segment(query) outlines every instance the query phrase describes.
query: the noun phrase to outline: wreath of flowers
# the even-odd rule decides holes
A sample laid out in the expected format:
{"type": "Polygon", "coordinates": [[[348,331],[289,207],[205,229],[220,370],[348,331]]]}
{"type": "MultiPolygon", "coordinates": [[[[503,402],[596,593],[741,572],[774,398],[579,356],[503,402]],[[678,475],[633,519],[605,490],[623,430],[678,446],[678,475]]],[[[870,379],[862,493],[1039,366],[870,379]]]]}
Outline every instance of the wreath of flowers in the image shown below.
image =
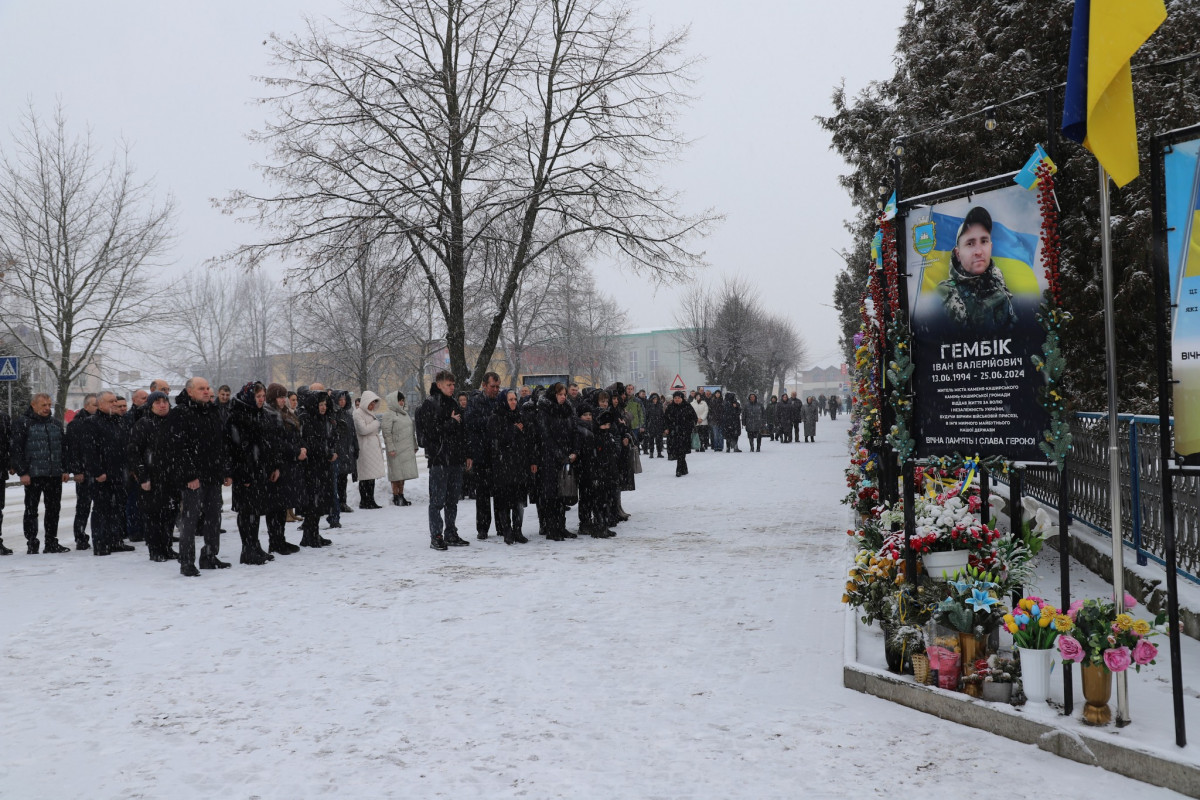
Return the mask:
{"type": "Polygon", "coordinates": [[[1030,357],[1036,369],[1045,376],[1045,383],[1039,390],[1039,401],[1050,417],[1049,428],[1043,432],[1043,440],[1038,445],[1049,461],[1062,471],[1065,459],[1071,448],[1072,437],[1065,400],[1061,391],[1066,362],[1061,352],[1061,335],[1072,316],[1062,308],[1059,257],[1058,213],[1055,198],[1052,172],[1048,164],[1043,163],[1037,168],[1039,199],[1042,221],[1041,229],[1042,261],[1048,286],[1037,318],[1046,334],[1041,354],[1030,357]]]}
{"type": "Polygon", "coordinates": [[[880,218],[884,269],[887,286],[887,298],[890,319],[887,326],[887,342],[890,347],[891,357],[886,369],[888,400],[893,410],[895,420],[886,438],[903,464],[911,458],[915,445],[910,433],[912,411],[911,378],[914,368],[911,359],[909,332],[906,316],[900,307],[898,262],[894,221],[880,218]]]}

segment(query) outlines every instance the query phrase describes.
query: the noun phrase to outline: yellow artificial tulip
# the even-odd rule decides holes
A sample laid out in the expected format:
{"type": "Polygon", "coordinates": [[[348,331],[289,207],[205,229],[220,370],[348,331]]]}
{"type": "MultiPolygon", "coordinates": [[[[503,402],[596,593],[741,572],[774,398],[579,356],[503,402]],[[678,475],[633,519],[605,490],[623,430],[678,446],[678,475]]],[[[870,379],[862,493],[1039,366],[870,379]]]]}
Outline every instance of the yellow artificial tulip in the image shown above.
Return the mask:
{"type": "Polygon", "coordinates": [[[1042,615],[1038,620],[1038,625],[1042,628],[1047,628],[1051,621],[1051,617],[1047,615],[1042,615]]]}

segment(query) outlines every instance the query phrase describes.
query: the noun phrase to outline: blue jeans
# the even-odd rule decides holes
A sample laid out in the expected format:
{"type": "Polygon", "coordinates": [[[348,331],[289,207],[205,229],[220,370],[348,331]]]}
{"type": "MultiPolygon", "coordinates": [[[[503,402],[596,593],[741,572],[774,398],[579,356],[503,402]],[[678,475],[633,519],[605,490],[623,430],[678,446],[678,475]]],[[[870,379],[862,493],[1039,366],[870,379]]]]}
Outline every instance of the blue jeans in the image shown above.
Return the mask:
{"type": "Polygon", "coordinates": [[[431,538],[436,539],[443,536],[443,532],[448,536],[457,536],[456,520],[457,514],[457,505],[461,494],[463,469],[461,465],[433,466],[429,468],[429,523],[431,538]],[[444,528],[443,525],[443,509],[444,511],[444,528]]]}
{"type": "Polygon", "coordinates": [[[714,451],[720,451],[724,449],[724,442],[723,431],[719,425],[710,425],[714,451]]]}

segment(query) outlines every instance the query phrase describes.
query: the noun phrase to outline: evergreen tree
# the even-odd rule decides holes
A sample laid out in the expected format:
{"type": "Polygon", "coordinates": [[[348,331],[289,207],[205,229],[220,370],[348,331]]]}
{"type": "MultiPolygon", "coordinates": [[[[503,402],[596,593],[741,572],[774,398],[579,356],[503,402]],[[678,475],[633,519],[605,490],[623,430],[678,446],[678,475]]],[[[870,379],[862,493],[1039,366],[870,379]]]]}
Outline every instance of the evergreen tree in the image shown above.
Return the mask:
{"type": "MultiPolygon", "coordinates": [[[[835,289],[848,363],[859,319],[858,306],[870,262],[869,243],[874,232],[878,186],[892,187],[893,144],[901,139],[899,198],[909,197],[1019,169],[1038,143],[1049,144],[1057,166],[1056,191],[1059,202],[1064,304],[1076,316],[1062,348],[1070,366],[1065,384],[1078,409],[1099,409],[1106,404],[1107,391],[1100,353],[1104,353],[1097,164],[1090,152],[1058,135],[1073,13],[1073,0],[910,0],[898,38],[894,76],[873,83],[853,99],[839,86],[833,93],[834,114],[819,120],[852,170],[841,180],[860,212],[846,225],[856,238],[835,289]],[[985,130],[986,108],[994,106],[995,130],[985,130]]],[[[1148,139],[1155,133],[1200,122],[1200,59],[1138,69],[1140,65],[1188,55],[1200,40],[1200,0],[1168,0],[1168,19],[1134,57],[1134,80],[1142,170],[1139,178],[1111,194],[1113,257],[1116,291],[1120,404],[1123,411],[1151,411],[1155,394],[1148,139]]]]}

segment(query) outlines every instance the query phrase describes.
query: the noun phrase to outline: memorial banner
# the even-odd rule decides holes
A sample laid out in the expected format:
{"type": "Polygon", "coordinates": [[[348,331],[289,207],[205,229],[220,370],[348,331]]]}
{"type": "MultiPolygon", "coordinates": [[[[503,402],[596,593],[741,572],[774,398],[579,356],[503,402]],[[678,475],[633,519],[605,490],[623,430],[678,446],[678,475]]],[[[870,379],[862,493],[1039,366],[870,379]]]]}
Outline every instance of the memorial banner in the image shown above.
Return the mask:
{"type": "Polygon", "coordinates": [[[1048,418],[1037,398],[1037,388],[1045,382],[1030,358],[1040,352],[1045,336],[1036,316],[1047,284],[1039,265],[1041,217],[1037,193],[1015,185],[965,198],[908,211],[905,224],[909,228],[907,262],[913,343],[914,438],[918,457],[960,454],[996,455],[1019,461],[1044,461],[1038,446],[1048,418]]]}
{"type": "Polygon", "coordinates": [[[1170,146],[1164,158],[1168,259],[1172,292],[1176,304],[1172,326],[1172,374],[1176,382],[1173,391],[1176,453],[1184,457],[1200,455],[1200,156],[1200,139],[1170,146]]]}

